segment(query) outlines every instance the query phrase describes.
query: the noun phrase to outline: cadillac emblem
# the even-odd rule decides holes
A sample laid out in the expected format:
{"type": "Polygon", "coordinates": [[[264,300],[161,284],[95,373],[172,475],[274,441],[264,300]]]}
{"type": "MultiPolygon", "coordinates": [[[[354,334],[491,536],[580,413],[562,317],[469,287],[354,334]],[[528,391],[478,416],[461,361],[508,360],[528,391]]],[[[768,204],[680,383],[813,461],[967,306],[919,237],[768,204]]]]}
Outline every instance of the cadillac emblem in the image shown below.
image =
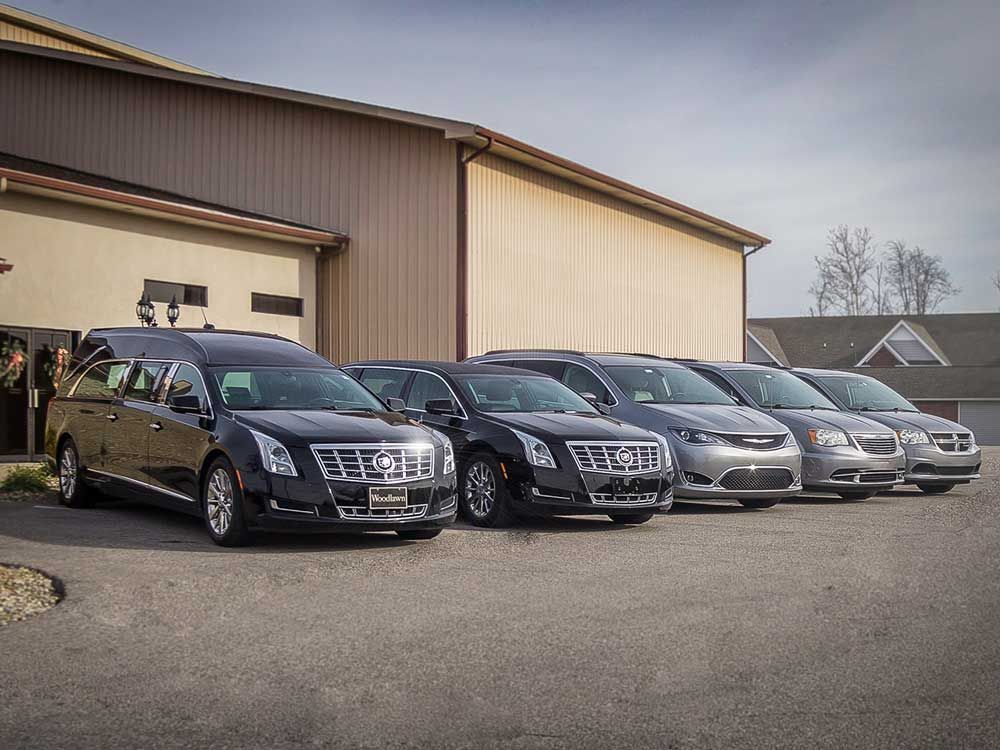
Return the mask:
{"type": "Polygon", "coordinates": [[[395,467],[396,461],[391,455],[384,451],[380,451],[374,458],[374,465],[381,473],[390,473],[395,467]]]}
{"type": "Polygon", "coordinates": [[[630,466],[634,459],[633,453],[624,447],[619,449],[616,455],[616,458],[619,464],[626,467],[630,466]]]}

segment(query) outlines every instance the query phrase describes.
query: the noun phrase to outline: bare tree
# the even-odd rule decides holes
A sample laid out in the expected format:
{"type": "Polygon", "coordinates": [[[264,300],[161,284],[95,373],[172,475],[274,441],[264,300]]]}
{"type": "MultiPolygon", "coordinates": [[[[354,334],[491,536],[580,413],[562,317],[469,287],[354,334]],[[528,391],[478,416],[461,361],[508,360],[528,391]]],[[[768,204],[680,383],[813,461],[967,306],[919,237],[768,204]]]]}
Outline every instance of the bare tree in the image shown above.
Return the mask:
{"type": "Polygon", "coordinates": [[[890,288],[888,276],[888,269],[885,261],[879,261],[872,274],[872,312],[877,315],[886,315],[895,312],[892,292],[890,288]]]}
{"type": "Polygon", "coordinates": [[[999,293],[1000,291],[1000,270],[998,270],[992,278],[992,283],[999,293]]]}
{"type": "Polygon", "coordinates": [[[897,240],[889,243],[886,262],[889,288],[900,304],[900,312],[907,314],[926,314],[934,312],[944,301],[960,291],[951,281],[950,275],[940,256],[932,255],[918,246],[909,249],[904,241],[897,240]]]}
{"type": "Polygon", "coordinates": [[[870,276],[878,264],[878,253],[869,227],[849,229],[845,224],[829,231],[827,243],[828,251],[827,255],[815,258],[818,274],[810,290],[816,300],[815,312],[820,315],[837,312],[848,315],[864,315],[872,310],[872,293],[870,276]]]}

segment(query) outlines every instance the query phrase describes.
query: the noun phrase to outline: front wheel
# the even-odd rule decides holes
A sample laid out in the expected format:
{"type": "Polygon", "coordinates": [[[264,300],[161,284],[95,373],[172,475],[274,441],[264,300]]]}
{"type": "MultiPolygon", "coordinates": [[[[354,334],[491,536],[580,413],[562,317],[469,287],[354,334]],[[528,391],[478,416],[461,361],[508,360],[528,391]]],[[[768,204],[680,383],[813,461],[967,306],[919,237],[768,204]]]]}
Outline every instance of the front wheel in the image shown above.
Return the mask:
{"type": "Polygon", "coordinates": [[[933,495],[946,493],[950,491],[954,488],[955,484],[926,484],[918,483],[917,486],[923,493],[933,495]]]}
{"type": "Polygon", "coordinates": [[[739,499],[740,504],[747,508],[754,509],[763,509],[770,508],[776,505],[780,502],[780,498],[769,498],[765,499],[739,499]]]}
{"type": "Polygon", "coordinates": [[[861,501],[869,499],[878,493],[874,491],[858,491],[856,492],[842,492],[838,493],[842,499],[850,501],[861,501]]]}
{"type": "Polygon", "coordinates": [[[459,503],[464,516],[475,526],[484,527],[501,527],[509,525],[513,518],[510,496],[502,476],[497,458],[489,454],[481,453],[473,456],[462,471],[459,490],[459,503]]]}
{"type": "Polygon", "coordinates": [[[71,508],[81,508],[92,507],[94,503],[94,491],[84,485],[79,464],[79,455],[73,439],[67,439],[60,448],[57,459],[57,467],[59,486],[59,495],[60,503],[71,508]]]}
{"type": "Polygon", "coordinates": [[[208,532],[213,541],[221,546],[231,547],[245,545],[250,539],[250,534],[246,526],[242,505],[242,493],[233,468],[227,459],[220,457],[213,461],[205,477],[202,494],[202,505],[203,515],[208,532]]]}
{"type": "Polygon", "coordinates": [[[408,540],[427,540],[435,538],[441,533],[441,529],[426,529],[424,530],[396,530],[395,532],[401,539],[408,540]]]}
{"type": "Polygon", "coordinates": [[[618,514],[610,515],[609,517],[613,523],[621,525],[637,525],[646,523],[653,518],[653,514],[647,513],[643,514],[618,514]]]}

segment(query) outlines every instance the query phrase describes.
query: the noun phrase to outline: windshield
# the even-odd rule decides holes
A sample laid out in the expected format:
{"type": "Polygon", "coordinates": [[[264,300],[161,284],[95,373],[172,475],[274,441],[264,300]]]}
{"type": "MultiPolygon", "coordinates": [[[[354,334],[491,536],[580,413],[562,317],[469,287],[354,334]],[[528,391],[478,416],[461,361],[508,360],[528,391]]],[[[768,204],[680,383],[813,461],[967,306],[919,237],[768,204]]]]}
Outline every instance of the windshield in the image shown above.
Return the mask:
{"type": "Polygon", "coordinates": [[[899,394],[879,381],[869,376],[856,375],[858,376],[817,376],[817,380],[848,408],[853,410],[868,411],[918,411],[914,406],[899,394]]]}
{"type": "Polygon", "coordinates": [[[597,411],[591,404],[569,388],[557,381],[547,377],[492,375],[461,375],[454,377],[478,411],[491,413],[506,412],[572,412],[593,413],[597,411]]]}
{"type": "Polygon", "coordinates": [[[677,367],[635,366],[610,366],[605,368],[614,381],[630,400],[638,403],[651,404],[704,404],[735,405],[735,401],[720,389],[701,376],[689,370],[677,367]]]}
{"type": "Polygon", "coordinates": [[[815,408],[837,410],[836,405],[812,387],[797,377],[787,372],[744,369],[727,370],[728,375],[741,386],[758,406],[764,408],[789,408],[802,409],[815,408]]]}
{"type": "Polygon", "coordinates": [[[333,368],[293,368],[254,366],[212,368],[225,406],[232,410],[367,410],[384,411],[386,407],[362,385],[345,373],[333,368]]]}

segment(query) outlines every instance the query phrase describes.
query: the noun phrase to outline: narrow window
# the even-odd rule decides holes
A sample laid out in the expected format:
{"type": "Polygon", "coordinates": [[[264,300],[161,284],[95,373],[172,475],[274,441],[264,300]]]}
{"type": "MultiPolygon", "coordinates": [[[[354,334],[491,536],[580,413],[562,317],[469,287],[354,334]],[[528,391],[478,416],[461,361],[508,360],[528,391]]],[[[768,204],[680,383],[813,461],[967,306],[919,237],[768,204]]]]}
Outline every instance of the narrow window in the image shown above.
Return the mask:
{"type": "Polygon", "coordinates": [[[144,290],[152,302],[169,303],[175,298],[178,304],[207,307],[207,287],[182,283],[145,279],[144,284],[144,290]]]}
{"type": "Polygon", "coordinates": [[[298,317],[303,317],[303,300],[300,298],[251,292],[251,312],[265,313],[298,317]]]}

